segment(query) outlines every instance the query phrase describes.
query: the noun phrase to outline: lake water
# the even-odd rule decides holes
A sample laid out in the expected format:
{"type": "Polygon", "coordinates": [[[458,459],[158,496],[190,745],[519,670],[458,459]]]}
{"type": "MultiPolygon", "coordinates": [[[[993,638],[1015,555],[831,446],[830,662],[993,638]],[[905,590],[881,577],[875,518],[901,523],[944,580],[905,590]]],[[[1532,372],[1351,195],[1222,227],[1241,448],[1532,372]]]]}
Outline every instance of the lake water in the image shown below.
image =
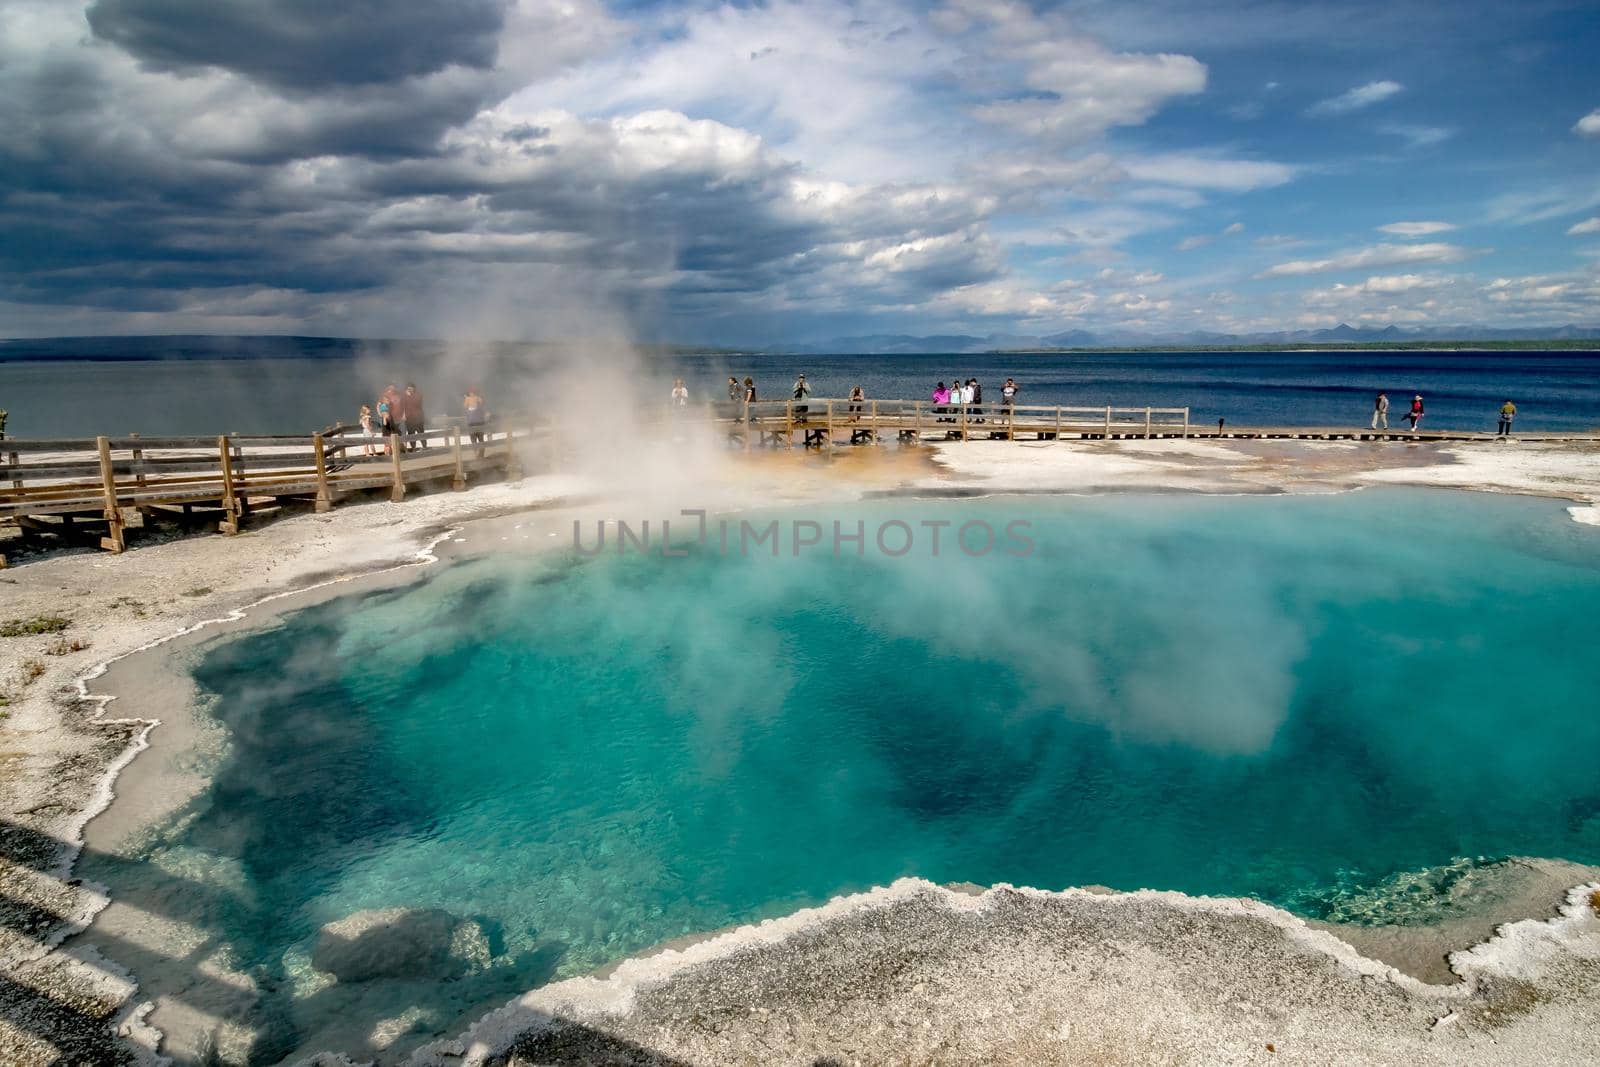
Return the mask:
{"type": "MultiPolygon", "coordinates": [[[[1563,352],[1429,353],[1247,353],[994,355],[704,355],[654,359],[637,371],[639,396],[667,398],[672,377],[684,376],[695,399],[725,398],[726,375],[753,376],[763,399],[785,399],[796,372],[806,372],[816,397],[843,397],[858,383],[870,398],[927,398],[938,380],[979,377],[992,404],[1006,376],[1022,384],[1021,402],[1047,405],[1191,407],[1195,425],[1213,424],[1221,416],[1236,425],[1367,425],[1376,392],[1389,392],[1395,425],[1417,391],[1426,396],[1427,427],[1493,430],[1501,401],[1513,397],[1519,406],[1519,429],[1600,429],[1600,354],[1563,352]]],[[[434,414],[459,414],[460,392],[475,383],[487,393],[492,409],[507,411],[550,404],[562,399],[538,385],[551,351],[508,347],[476,353],[424,345],[395,345],[354,357],[206,358],[206,344],[190,344],[181,360],[0,362],[0,407],[11,410],[10,434],[21,437],[151,434],[302,433],[354,417],[388,381],[416,380],[434,414]]],[[[214,339],[220,356],[225,339],[214,339]]]]}
{"type": "Polygon", "coordinates": [[[1600,657],[1574,654],[1574,625],[1600,613],[1600,530],[1575,524],[1552,502],[1440,492],[1370,491],[1337,497],[1217,498],[1174,496],[876,503],[812,516],[823,521],[1030,521],[1031,555],[875,554],[729,555],[692,546],[688,557],[504,553],[442,567],[406,588],[347,597],[289,615],[270,629],[210,646],[196,672],[232,742],[209,790],[133,859],[87,856],[81,872],[139,908],[198,926],[261,988],[256,1014],[275,1021],[268,1053],[285,1055],[331,1019],[365,1030],[413,1005],[419,1033],[458,1025],[457,1014],[553,977],[580,973],[669,938],[769,916],[903,876],[1052,888],[1088,884],[1258,896],[1306,915],[1405,921],[1419,910],[1412,873],[1479,857],[1534,855],[1600,863],[1600,657]],[[386,979],[331,986],[309,964],[319,926],[366,908],[442,908],[487,930],[494,960],[444,985],[386,979]]]}

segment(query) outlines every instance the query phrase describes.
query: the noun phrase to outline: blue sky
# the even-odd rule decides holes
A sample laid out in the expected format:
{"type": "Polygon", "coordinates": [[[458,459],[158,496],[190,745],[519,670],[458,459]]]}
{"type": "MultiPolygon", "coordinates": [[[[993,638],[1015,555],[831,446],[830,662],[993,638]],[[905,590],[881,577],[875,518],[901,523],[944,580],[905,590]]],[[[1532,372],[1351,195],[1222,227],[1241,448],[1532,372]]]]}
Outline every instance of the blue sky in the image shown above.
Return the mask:
{"type": "Polygon", "coordinates": [[[656,340],[758,343],[880,332],[1043,335],[1068,330],[1246,332],[1356,324],[1534,326],[1600,322],[1600,27],[1593,3],[1236,3],[791,2],[728,4],[606,4],[598,0],[237,0],[0,0],[0,333],[319,332],[355,335],[561,337],[597,331],[656,340]]]}

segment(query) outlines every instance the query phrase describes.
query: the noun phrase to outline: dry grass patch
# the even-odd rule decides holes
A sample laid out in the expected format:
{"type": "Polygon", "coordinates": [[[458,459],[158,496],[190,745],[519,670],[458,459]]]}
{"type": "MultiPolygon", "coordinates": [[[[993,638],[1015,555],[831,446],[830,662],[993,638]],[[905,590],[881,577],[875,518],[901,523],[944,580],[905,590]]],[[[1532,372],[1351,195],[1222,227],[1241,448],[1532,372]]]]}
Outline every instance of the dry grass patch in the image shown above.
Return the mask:
{"type": "Polygon", "coordinates": [[[59,634],[71,624],[69,620],[60,616],[40,615],[25,619],[13,619],[0,623],[0,636],[5,638],[59,634]]]}

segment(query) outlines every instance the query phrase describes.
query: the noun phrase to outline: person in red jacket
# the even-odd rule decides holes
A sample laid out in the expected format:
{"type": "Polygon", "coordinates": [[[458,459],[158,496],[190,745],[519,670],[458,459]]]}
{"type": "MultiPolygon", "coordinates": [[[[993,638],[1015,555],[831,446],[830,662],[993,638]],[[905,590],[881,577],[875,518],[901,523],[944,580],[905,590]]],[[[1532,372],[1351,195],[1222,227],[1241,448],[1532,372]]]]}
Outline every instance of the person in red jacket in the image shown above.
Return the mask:
{"type": "Polygon", "coordinates": [[[1424,415],[1423,397],[1418,393],[1413,400],[1409,411],[1406,416],[1410,423],[1410,432],[1415,433],[1419,422],[1424,415]]]}

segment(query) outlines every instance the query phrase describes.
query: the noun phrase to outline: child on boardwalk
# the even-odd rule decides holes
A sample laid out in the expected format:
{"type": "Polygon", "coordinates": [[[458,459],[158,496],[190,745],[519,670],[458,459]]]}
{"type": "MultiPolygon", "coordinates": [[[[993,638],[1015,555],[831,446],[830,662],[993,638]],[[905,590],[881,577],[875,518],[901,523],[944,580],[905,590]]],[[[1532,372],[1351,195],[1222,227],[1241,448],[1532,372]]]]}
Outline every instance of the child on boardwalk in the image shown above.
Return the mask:
{"type": "Polygon", "coordinates": [[[358,421],[361,428],[364,444],[364,455],[371,456],[376,454],[374,443],[377,433],[375,418],[371,406],[363,404],[360,409],[358,421]]]}

